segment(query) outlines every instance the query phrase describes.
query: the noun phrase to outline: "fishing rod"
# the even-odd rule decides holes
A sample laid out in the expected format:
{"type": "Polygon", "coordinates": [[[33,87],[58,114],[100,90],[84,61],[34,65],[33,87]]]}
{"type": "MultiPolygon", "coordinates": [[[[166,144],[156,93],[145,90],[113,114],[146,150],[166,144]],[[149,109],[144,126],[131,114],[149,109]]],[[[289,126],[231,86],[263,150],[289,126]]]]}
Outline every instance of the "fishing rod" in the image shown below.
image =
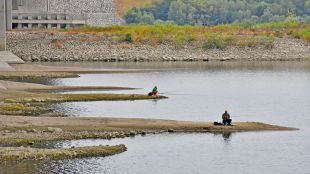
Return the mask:
{"type": "Polygon", "coordinates": [[[192,94],[188,94],[176,93],[179,91],[168,91],[164,92],[159,92],[159,94],[163,94],[166,95],[164,94],[169,95],[190,95],[192,94]]]}
{"type": "Polygon", "coordinates": [[[164,92],[159,92],[159,94],[166,94],[178,92],[179,91],[168,91],[164,92]]]}

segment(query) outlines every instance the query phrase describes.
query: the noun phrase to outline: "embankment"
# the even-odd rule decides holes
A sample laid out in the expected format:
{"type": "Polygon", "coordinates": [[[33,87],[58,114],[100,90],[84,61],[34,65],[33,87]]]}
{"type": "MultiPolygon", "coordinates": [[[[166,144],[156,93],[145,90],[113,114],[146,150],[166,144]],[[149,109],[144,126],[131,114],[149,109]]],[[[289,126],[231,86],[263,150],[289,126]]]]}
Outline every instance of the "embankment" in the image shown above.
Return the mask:
{"type": "Polygon", "coordinates": [[[14,31],[8,32],[8,49],[21,58],[26,61],[104,61],[108,62],[125,61],[210,61],[215,60],[219,61],[238,60],[254,61],[256,60],[263,61],[282,60],[286,61],[291,60],[310,60],[310,46],[309,42],[300,39],[296,39],[288,37],[278,38],[274,38],[272,45],[268,48],[265,46],[246,47],[234,46],[229,46],[223,50],[217,49],[204,49],[194,44],[178,46],[167,43],[156,44],[148,43],[130,43],[117,41],[117,39],[103,35],[97,35],[93,33],[78,33],[72,34],[69,32],[61,32],[43,31],[14,31]]]}

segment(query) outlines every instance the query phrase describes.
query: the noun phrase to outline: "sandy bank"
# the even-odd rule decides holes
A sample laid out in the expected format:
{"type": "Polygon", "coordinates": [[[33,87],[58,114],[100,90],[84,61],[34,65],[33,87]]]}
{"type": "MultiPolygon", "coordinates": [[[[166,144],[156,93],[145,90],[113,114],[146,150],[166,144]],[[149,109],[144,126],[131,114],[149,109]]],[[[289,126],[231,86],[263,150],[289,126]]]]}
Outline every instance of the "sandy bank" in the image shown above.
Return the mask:
{"type": "Polygon", "coordinates": [[[151,70],[145,69],[147,70],[135,69],[124,69],[126,70],[118,69],[96,69],[92,68],[72,67],[68,67],[60,66],[62,67],[54,66],[50,66],[31,64],[12,64],[11,66],[18,72],[23,72],[36,74],[37,73],[48,73],[52,72],[57,73],[55,72],[62,73],[71,73],[75,74],[94,73],[128,73],[147,72],[153,71],[155,70],[151,70]]]}
{"type": "Polygon", "coordinates": [[[0,87],[1,89],[12,90],[27,91],[36,92],[40,92],[65,91],[96,91],[123,90],[133,90],[137,88],[124,87],[108,86],[51,86],[39,84],[31,83],[16,82],[0,80],[0,87]]]}
{"type": "Polygon", "coordinates": [[[150,119],[121,118],[85,118],[81,117],[77,118],[65,118],[43,117],[29,117],[7,116],[0,116],[0,130],[18,128],[38,128],[43,129],[47,127],[58,127],[65,131],[82,131],[101,130],[106,131],[111,130],[141,130],[158,131],[162,131],[172,129],[175,131],[203,131],[207,132],[220,131],[256,131],[279,130],[296,130],[291,128],[261,123],[251,122],[238,122],[234,123],[234,126],[215,126],[211,123],[207,122],[177,121],[170,120],[150,119]]]}
{"type": "Polygon", "coordinates": [[[297,129],[285,127],[252,122],[236,123],[232,126],[213,126],[212,123],[204,122],[178,121],[168,120],[115,118],[61,118],[39,117],[0,116],[0,132],[2,135],[0,138],[0,146],[0,159],[7,160],[38,159],[53,159],[74,158],[96,156],[103,156],[121,153],[127,149],[124,145],[109,147],[104,146],[79,148],[75,149],[39,149],[33,147],[40,147],[48,142],[66,140],[89,139],[106,139],[130,137],[141,135],[168,132],[172,133],[177,132],[191,132],[202,133],[211,132],[216,133],[233,132],[256,131],[288,131],[297,129]],[[30,146],[27,148],[18,148],[18,146],[30,146]]]}

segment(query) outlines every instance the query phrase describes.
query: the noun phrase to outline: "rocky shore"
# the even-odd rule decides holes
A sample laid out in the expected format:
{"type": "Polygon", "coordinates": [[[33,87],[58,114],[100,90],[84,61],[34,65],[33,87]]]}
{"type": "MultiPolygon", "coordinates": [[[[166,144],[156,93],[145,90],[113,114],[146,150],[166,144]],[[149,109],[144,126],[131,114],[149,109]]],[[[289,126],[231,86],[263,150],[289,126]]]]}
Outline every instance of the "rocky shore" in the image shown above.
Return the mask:
{"type": "Polygon", "coordinates": [[[309,42],[303,41],[298,39],[286,38],[275,38],[272,48],[258,47],[243,47],[243,48],[231,46],[223,50],[213,49],[206,50],[202,48],[192,45],[178,46],[166,44],[154,45],[150,43],[140,44],[135,44],[118,41],[110,37],[84,33],[78,34],[72,34],[63,32],[43,31],[12,31],[8,33],[8,49],[21,58],[26,61],[47,61],[51,62],[60,61],[104,61],[108,62],[127,61],[230,61],[234,60],[257,61],[273,61],[310,60],[310,46],[309,42]]]}

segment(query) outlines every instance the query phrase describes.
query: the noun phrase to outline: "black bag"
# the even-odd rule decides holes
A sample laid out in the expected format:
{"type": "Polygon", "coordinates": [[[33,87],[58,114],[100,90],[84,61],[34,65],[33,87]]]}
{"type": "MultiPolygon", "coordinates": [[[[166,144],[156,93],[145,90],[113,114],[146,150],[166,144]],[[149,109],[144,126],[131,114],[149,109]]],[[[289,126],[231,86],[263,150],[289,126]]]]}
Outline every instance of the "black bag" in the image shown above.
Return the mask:
{"type": "Polygon", "coordinates": [[[217,126],[222,126],[223,124],[218,122],[214,122],[214,125],[217,126]]]}

